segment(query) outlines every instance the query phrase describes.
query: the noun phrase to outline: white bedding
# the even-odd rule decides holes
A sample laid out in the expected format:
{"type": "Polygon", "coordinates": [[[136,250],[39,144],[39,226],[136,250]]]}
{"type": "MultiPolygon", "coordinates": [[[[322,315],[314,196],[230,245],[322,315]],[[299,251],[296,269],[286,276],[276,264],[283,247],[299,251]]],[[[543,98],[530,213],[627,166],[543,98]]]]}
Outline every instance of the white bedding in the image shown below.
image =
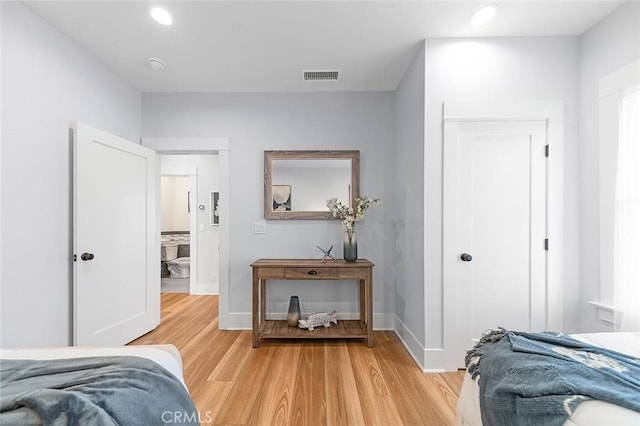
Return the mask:
{"type": "Polygon", "coordinates": [[[185,386],[183,374],[182,362],[180,354],[176,347],[172,345],[140,345],[138,346],[108,347],[67,347],[24,349],[0,349],[0,359],[21,359],[44,360],[88,357],[109,356],[136,356],[149,359],[155,362],[163,367],[173,374],[185,386]]]}
{"type": "MultiPolygon", "coordinates": [[[[564,425],[589,426],[616,425],[640,425],[640,413],[606,402],[595,400],[590,400],[581,403],[564,425]]],[[[597,333],[577,334],[571,335],[577,339],[595,345],[603,347],[640,358],[640,333],[597,333]]],[[[469,374],[465,375],[457,407],[456,425],[463,425],[478,426],[482,425],[479,400],[479,387],[477,382],[472,380],[469,374]]]]}

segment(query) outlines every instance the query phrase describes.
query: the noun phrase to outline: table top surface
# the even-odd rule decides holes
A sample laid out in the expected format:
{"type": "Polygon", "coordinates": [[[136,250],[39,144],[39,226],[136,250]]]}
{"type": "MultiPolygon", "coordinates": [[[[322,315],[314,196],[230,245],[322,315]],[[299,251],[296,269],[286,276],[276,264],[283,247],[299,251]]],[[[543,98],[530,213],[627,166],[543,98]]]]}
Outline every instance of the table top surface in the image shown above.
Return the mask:
{"type": "Polygon", "coordinates": [[[329,268],[333,267],[344,268],[353,268],[372,267],[375,265],[367,259],[359,259],[355,262],[347,262],[341,259],[325,259],[324,261],[321,259],[285,259],[263,258],[257,260],[249,266],[253,267],[307,267],[320,268],[325,267],[329,268]]]}

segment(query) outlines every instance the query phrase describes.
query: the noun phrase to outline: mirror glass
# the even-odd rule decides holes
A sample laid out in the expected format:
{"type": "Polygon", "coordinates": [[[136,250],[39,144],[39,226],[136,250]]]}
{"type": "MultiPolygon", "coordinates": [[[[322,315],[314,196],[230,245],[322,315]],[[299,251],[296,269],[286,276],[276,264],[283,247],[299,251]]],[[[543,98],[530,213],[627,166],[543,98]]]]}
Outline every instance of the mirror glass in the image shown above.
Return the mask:
{"type": "Polygon", "coordinates": [[[265,219],[331,219],[332,216],[326,205],[328,199],[335,198],[345,204],[352,205],[358,195],[359,151],[265,151],[265,219]]]}

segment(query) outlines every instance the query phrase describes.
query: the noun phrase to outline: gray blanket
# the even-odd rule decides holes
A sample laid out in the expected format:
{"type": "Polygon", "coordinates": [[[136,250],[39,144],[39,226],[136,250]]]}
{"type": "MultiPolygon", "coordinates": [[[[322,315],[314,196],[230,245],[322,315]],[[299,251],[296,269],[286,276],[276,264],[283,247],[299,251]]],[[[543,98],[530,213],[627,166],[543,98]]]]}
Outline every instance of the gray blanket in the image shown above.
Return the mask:
{"type": "Polygon", "coordinates": [[[178,379],[158,364],[150,360],[132,356],[115,356],[52,360],[0,360],[0,425],[138,425],[199,424],[197,411],[186,389],[178,379]]]}
{"type": "Polygon", "coordinates": [[[630,356],[584,343],[563,334],[549,332],[537,333],[512,332],[501,329],[485,335],[467,355],[467,368],[473,378],[479,377],[481,418],[484,425],[532,425],[549,426],[562,425],[581,402],[590,398],[606,401],[633,410],[640,411],[640,360],[630,356]]]}

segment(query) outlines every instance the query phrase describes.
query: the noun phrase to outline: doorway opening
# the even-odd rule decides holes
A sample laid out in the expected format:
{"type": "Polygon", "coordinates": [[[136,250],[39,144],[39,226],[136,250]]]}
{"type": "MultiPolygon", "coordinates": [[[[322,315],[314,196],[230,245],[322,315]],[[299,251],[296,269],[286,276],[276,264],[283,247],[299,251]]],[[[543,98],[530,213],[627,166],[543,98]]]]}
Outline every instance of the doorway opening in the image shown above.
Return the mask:
{"type": "Polygon", "coordinates": [[[193,188],[197,188],[197,175],[188,176],[162,175],[161,180],[160,198],[161,202],[161,293],[191,293],[191,277],[192,273],[191,262],[191,242],[197,247],[197,233],[191,233],[191,223],[195,215],[192,197],[193,188]]]}
{"type": "Polygon", "coordinates": [[[219,156],[215,154],[160,154],[161,191],[161,235],[160,250],[165,260],[163,265],[162,292],[187,292],[191,294],[218,294],[219,289],[220,227],[219,216],[215,215],[217,199],[213,194],[219,194],[219,156]]]}
{"type": "MultiPolygon", "coordinates": [[[[215,257],[217,265],[217,278],[203,288],[200,282],[191,290],[191,294],[218,294],[219,324],[220,329],[237,328],[236,317],[229,314],[229,190],[229,163],[230,151],[228,138],[221,138],[159,137],[142,138],[142,145],[153,149],[159,154],[162,164],[160,172],[169,174],[169,165],[164,161],[168,156],[196,158],[201,155],[209,155],[217,159],[217,188],[212,190],[217,193],[217,224],[213,225],[198,224],[198,233],[203,226],[206,231],[217,232],[218,236],[217,244],[211,248],[215,250],[215,257]]],[[[209,188],[203,186],[200,177],[200,169],[198,165],[198,185],[205,194],[202,203],[198,202],[198,215],[204,217],[211,217],[210,200],[215,199],[209,188]],[[200,213],[200,204],[203,204],[204,211],[200,213]]],[[[198,256],[203,258],[203,263],[210,264],[211,258],[205,257],[201,251],[198,256]]],[[[193,277],[194,259],[192,259],[191,272],[193,277]]],[[[195,258],[192,249],[191,258],[195,258]]],[[[201,171],[208,170],[205,166],[201,171]]],[[[203,238],[198,238],[200,244],[203,238]]]]}

